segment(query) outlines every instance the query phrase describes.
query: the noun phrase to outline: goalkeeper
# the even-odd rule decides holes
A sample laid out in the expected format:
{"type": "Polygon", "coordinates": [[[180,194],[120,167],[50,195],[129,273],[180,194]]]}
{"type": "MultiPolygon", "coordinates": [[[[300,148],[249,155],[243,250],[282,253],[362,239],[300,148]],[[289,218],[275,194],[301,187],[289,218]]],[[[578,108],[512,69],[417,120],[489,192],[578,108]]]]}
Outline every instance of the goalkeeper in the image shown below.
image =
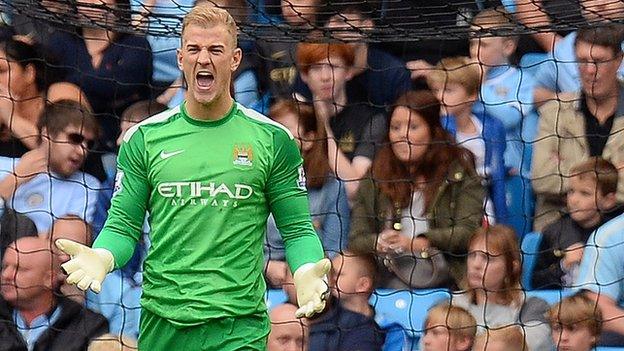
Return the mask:
{"type": "Polygon", "coordinates": [[[154,116],[135,126],[126,133],[118,158],[118,171],[112,203],[105,226],[91,248],[66,240],[57,240],[56,245],[73,258],[62,266],[68,274],[67,282],[98,293],[105,275],[128,261],[139,238],[146,210],[150,214],[151,246],[145,261],[139,343],[140,350],[265,350],[270,324],[264,303],[265,283],[263,277],[263,242],[267,217],[272,211],[285,243],[287,260],[293,273],[299,304],[297,317],[308,316],[323,310],[329,261],[324,259],[321,244],[313,228],[309,214],[301,156],[292,136],[282,127],[263,116],[236,103],[230,94],[231,76],[241,62],[242,52],[237,46],[236,24],[227,11],[207,6],[197,6],[183,20],[181,47],[178,51],[178,63],[188,84],[187,100],[182,105],[154,116]]]}

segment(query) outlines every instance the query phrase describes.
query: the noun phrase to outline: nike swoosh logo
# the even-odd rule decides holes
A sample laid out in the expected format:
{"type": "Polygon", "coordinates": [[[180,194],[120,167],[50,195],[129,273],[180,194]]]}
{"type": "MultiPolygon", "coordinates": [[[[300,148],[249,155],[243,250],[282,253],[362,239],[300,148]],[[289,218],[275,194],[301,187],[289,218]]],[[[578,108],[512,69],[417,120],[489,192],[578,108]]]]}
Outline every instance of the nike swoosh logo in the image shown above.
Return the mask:
{"type": "Polygon", "coordinates": [[[177,151],[169,152],[161,151],[160,156],[161,159],[166,159],[177,155],[185,151],[183,150],[179,150],[177,151]]]}

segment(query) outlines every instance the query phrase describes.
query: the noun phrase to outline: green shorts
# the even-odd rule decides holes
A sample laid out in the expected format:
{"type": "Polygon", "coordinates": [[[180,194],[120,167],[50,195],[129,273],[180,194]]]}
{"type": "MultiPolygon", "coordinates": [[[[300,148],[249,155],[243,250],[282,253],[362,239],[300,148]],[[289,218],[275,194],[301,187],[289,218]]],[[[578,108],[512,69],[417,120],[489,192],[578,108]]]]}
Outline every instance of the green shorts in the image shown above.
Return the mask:
{"type": "Polygon", "coordinates": [[[267,314],[244,316],[233,318],[221,318],[209,320],[204,324],[181,328],[177,328],[169,321],[145,309],[141,309],[140,330],[138,344],[139,350],[160,351],[190,350],[195,351],[227,351],[244,350],[265,351],[268,334],[270,330],[270,322],[267,314]]]}

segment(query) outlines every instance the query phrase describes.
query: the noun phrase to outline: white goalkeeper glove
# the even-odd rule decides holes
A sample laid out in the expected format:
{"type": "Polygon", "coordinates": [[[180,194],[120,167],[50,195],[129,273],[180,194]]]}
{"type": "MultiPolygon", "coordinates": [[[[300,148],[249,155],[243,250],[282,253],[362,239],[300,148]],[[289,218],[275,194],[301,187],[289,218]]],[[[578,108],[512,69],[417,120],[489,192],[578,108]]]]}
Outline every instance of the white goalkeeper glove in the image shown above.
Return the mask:
{"type": "Polygon", "coordinates": [[[93,249],[79,243],[65,239],[58,239],[55,243],[60,250],[71,256],[71,260],[61,265],[68,275],[66,280],[68,284],[76,285],[80,289],[84,291],[90,288],[94,293],[100,293],[102,282],[107,274],[114,269],[114,258],[112,254],[109,250],[99,248],[93,249]]]}
{"type": "Polygon", "coordinates": [[[322,312],[326,304],[325,300],[329,293],[329,289],[327,281],[327,274],[331,267],[331,262],[326,258],[314,263],[308,263],[303,265],[296,270],[293,276],[299,307],[295,314],[297,318],[310,317],[316,313],[322,312]]]}

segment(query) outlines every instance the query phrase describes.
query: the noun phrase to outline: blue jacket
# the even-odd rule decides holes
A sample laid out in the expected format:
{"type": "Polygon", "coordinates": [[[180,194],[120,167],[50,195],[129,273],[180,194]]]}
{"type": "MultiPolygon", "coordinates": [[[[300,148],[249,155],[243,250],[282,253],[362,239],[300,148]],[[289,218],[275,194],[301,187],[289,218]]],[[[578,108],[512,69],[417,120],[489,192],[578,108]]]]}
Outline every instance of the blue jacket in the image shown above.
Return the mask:
{"type": "Polygon", "coordinates": [[[338,300],[334,300],[332,305],[310,326],[309,347],[309,351],[344,351],[348,350],[369,351],[376,351],[381,350],[384,343],[385,333],[377,324],[373,318],[343,308],[338,300]]]}
{"type": "MultiPolygon", "coordinates": [[[[483,113],[474,115],[480,120],[483,125],[482,137],[485,144],[485,165],[488,170],[487,178],[488,182],[489,196],[493,203],[496,221],[500,224],[507,224],[509,219],[506,201],[505,183],[506,169],[504,161],[504,155],[506,147],[506,135],[504,127],[499,120],[483,113]]],[[[449,116],[443,116],[441,122],[445,129],[455,137],[456,135],[456,119],[449,116]]]]}

